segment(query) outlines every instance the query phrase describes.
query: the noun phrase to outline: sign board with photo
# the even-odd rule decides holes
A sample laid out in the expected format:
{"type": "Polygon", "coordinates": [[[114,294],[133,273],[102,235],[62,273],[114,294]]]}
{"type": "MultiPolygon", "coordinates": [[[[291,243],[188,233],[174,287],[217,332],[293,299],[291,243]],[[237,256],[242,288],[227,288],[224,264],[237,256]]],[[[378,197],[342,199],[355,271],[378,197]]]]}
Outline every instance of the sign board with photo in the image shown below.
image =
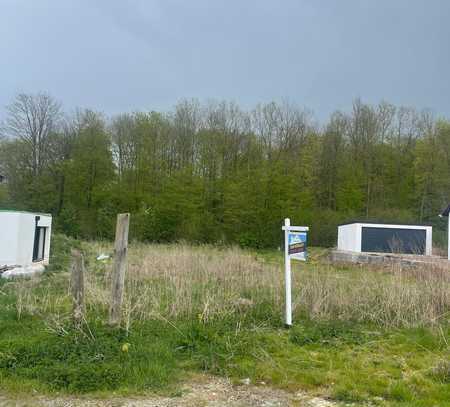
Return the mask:
{"type": "Polygon", "coordinates": [[[285,284],[286,306],[285,315],[286,319],[285,322],[287,327],[292,326],[292,310],[291,287],[291,259],[306,261],[307,257],[307,233],[310,229],[308,227],[300,226],[290,226],[290,219],[286,218],[284,225],[282,228],[285,234],[285,284]]]}
{"type": "Polygon", "coordinates": [[[291,259],[301,260],[302,261],[306,261],[307,253],[307,232],[289,232],[288,239],[288,253],[291,259]]]}

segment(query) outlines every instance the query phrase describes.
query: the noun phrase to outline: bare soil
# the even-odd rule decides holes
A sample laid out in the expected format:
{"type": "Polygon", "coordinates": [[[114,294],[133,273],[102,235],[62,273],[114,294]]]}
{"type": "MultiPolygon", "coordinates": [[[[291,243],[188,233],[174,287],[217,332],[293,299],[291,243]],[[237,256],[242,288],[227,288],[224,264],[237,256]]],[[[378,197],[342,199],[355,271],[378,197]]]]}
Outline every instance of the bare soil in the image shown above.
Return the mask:
{"type": "Polygon", "coordinates": [[[309,396],[301,392],[295,394],[271,388],[263,383],[256,386],[249,384],[233,385],[229,380],[225,379],[201,375],[190,381],[183,386],[180,396],[174,397],[163,397],[159,396],[149,397],[124,398],[116,397],[109,399],[95,399],[87,397],[58,397],[52,398],[44,396],[28,396],[16,398],[0,395],[0,407],[16,407],[104,407],[282,407],[286,406],[305,407],[334,407],[339,405],[321,398],[309,396]]]}

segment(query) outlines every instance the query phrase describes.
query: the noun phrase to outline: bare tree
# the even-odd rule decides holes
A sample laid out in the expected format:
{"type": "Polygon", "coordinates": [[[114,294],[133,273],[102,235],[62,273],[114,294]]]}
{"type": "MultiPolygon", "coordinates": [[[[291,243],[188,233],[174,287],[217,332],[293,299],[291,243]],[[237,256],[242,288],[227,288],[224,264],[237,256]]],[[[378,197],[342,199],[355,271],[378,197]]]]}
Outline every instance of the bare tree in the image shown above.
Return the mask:
{"type": "Polygon", "coordinates": [[[296,106],[286,101],[281,104],[273,102],[263,105],[258,105],[252,113],[252,123],[254,131],[262,142],[265,151],[270,161],[274,151],[283,152],[289,152],[294,155],[298,154],[306,139],[307,134],[313,129],[312,122],[312,115],[309,111],[300,109],[296,106]]]}
{"type": "Polygon", "coordinates": [[[377,105],[377,115],[378,135],[379,141],[383,144],[389,136],[392,130],[392,127],[394,120],[395,115],[397,110],[395,106],[385,101],[383,101],[377,105]]]}
{"type": "Polygon", "coordinates": [[[14,101],[6,108],[7,116],[3,128],[3,132],[6,137],[11,137],[21,140],[28,149],[29,155],[29,165],[34,176],[39,175],[47,157],[47,148],[50,135],[54,132],[61,116],[61,108],[60,103],[55,100],[49,95],[45,93],[39,93],[34,95],[26,94],[21,94],[17,95],[14,101]]]}
{"type": "Polygon", "coordinates": [[[176,105],[173,120],[176,150],[178,150],[176,166],[181,168],[186,165],[193,165],[196,159],[197,151],[197,141],[196,137],[197,133],[201,127],[201,111],[199,102],[196,100],[182,100],[176,105]]]}
{"type": "Polygon", "coordinates": [[[252,123],[254,131],[262,142],[266,156],[271,160],[273,151],[276,147],[278,134],[279,109],[275,101],[264,105],[258,104],[256,108],[252,113],[252,123]]]}
{"type": "Polygon", "coordinates": [[[113,142],[113,153],[115,162],[117,166],[120,178],[122,178],[124,174],[127,170],[132,170],[136,169],[139,146],[139,141],[137,140],[135,128],[136,128],[136,117],[130,114],[124,113],[126,114],[121,114],[113,118],[110,130],[113,142]]]}

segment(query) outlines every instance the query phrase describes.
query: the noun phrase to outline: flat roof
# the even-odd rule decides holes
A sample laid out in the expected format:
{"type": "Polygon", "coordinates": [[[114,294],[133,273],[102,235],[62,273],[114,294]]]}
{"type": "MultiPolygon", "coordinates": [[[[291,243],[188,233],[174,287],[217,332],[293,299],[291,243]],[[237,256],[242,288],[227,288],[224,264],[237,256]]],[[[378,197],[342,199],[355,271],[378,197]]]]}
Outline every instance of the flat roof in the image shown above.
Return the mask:
{"type": "Polygon", "coordinates": [[[46,216],[51,217],[53,216],[49,213],[34,212],[28,211],[14,210],[4,209],[0,209],[0,213],[15,213],[28,214],[42,216],[46,216]]]}
{"type": "Polygon", "coordinates": [[[356,221],[351,221],[339,224],[337,225],[339,226],[343,226],[353,224],[362,224],[383,225],[404,226],[411,226],[428,227],[432,227],[432,225],[431,224],[419,223],[411,223],[407,222],[399,223],[393,222],[375,221],[355,220],[356,221]]]}

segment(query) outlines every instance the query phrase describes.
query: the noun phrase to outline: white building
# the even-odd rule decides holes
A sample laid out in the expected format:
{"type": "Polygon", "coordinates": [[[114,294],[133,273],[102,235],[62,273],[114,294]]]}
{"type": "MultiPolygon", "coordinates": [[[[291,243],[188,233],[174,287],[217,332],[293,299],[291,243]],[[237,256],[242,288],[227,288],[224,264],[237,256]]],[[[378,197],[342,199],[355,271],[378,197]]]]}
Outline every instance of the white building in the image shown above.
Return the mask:
{"type": "Polygon", "coordinates": [[[3,266],[21,266],[25,267],[35,263],[48,264],[50,251],[50,245],[52,218],[49,214],[32,213],[15,211],[0,210],[0,268],[3,266]]]}
{"type": "Polygon", "coordinates": [[[356,252],[370,252],[432,255],[432,226],[363,223],[349,223],[338,226],[338,250],[356,252]]]}

